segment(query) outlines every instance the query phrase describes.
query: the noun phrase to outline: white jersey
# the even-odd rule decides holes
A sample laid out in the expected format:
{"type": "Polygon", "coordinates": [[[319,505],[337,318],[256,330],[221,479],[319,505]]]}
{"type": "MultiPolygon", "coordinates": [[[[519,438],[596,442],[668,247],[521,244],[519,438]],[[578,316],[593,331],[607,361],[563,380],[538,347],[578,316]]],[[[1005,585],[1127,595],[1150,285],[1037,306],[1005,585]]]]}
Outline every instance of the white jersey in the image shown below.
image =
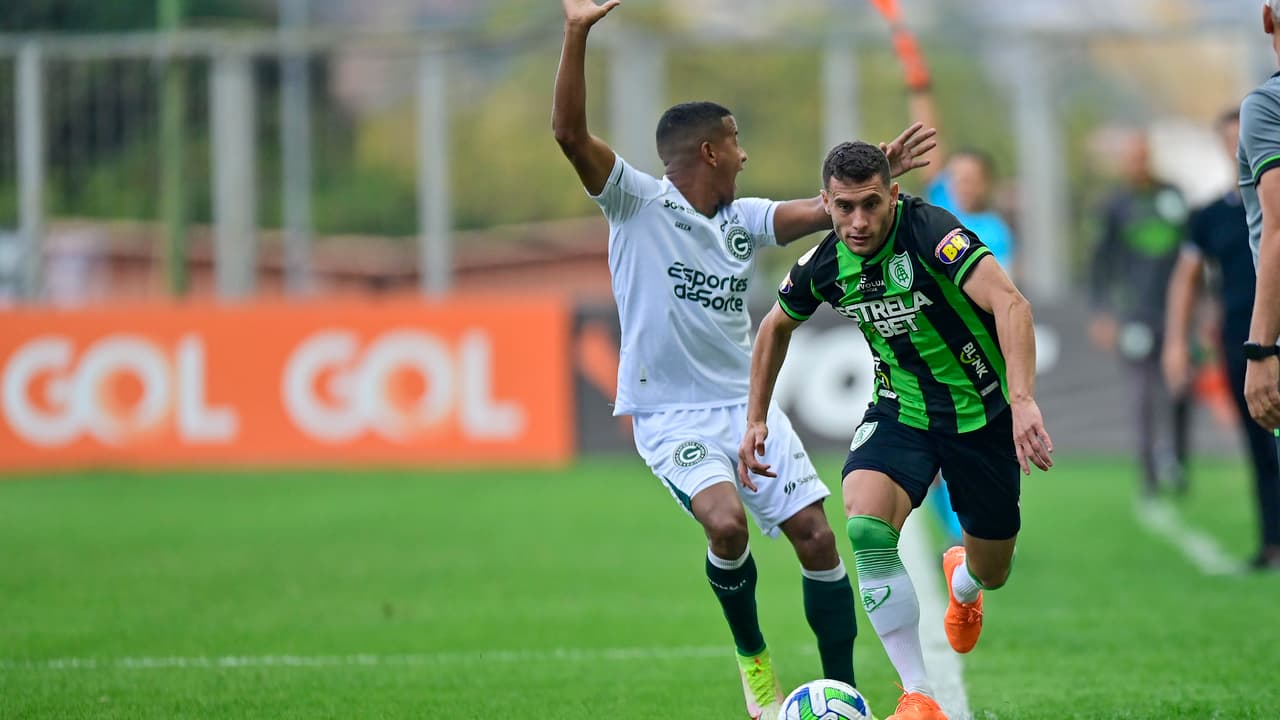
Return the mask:
{"type": "Polygon", "coordinates": [[[777,244],[772,225],[777,202],[753,198],[739,199],[709,219],[694,209],[667,177],[660,180],[632,168],[619,155],[601,195],[593,197],[610,223],[609,263],[622,334],[615,415],[727,406],[747,402],[751,348],[751,323],[747,308],[749,284],[754,272],[756,249],[777,244]]]}

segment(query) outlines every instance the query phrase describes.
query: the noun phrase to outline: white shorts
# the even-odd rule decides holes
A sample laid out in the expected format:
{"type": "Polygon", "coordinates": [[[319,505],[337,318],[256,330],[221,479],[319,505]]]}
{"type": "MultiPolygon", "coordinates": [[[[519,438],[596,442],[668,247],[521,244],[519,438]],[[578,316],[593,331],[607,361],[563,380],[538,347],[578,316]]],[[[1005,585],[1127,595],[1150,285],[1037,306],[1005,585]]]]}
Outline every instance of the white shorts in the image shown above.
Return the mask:
{"type": "Polygon", "coordinates": [[[714,483],[729,482],[735,485],[746,509],[763,532],[770,537],[777,537],[782,523],[804,508],[828,496],[830,492],[821,480],[787,416],[777,406],[771,406],[767,419],[769,431],[762,460],[777,474],[776,478],[752,476],[759,491],[753,492],[739,485],[737,478],[737,452],[746,428],[746,405],[635,414],[633,427],[636,446],[640,455],[686,511],[691,513],[692,498],[714,483]]]}

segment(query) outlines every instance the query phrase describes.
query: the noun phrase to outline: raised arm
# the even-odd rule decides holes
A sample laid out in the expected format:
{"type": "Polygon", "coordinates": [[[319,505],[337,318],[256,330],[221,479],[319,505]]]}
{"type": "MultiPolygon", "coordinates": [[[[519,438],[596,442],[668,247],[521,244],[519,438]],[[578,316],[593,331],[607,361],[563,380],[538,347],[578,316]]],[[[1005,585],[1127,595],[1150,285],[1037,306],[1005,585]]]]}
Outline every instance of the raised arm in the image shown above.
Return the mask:
{"type": "Polygon", "coordinates": [[[1015,287],[993,256],[982,257],[964,281],[962,289],[978,306],[994,316],[1001,349],[1005,358],[1010,402],[1013,414],[1014,436],[1017,457],[1024,473],[1029,474],[1028,460],[1044,471],[1052,467],[1052,442],[1044,427],[1043,418],[1034,397],[1036,354],[1033,320],[1030,304],[1015,287]]]}
{"type": "Polygon", "coordinates": [[[762,321],[753,348],[750,373],[750,383],[747,414],[747,429],[739,449],[738,475],[743,486],[754,491],[756,487],[749,477],[752,473],[768,477],[777,477],[768,465],[761,462],[757,456],[764,454],[764,444],[768,434],[766,420],[771,399],[793,332],[801,323],[788,315],[777,303],[762,321]]]}
{"type": "MultiPolygon", "coordinates": [[[[932,91],[927,72],[924,68],[924,62],[921,57],[918,61],[923,76],[914,78],[911,72],[905,73],[908,89],[908,116],[929,127],[936,128],[940,126],[934,95],[932,91]]],[[[934,181],[943,168],[941,164],[923,166],[921,171],[926,185],[934,181]]],[[[945,160],[948,154],[940,138],[936,143],[937,154],[945,160]]],[[[906,60],[903,60],[904,66],[910,68],[906,60]]]]}
{"type": "MultiPolygon", "coordinates": [[[[813,233],[831,229],[831,218],[826,214],[820,195],[814,197],[781,202],[774,214],[774,232],[779,245],[784,245],[813,233]]],[[[890,162],[890,169],[893,177],[898,177],[916,169],[927,167],[931,163],[924,156],[936,147],[936,129],[916,121],[891,142],[879,144],[890,162]]]]}
{"type": "Polygon", "coordinates": [[[1176,394],[1182,394],[1190,380],[1190,354],[1188,333],[1203,271],[1203,258],[1197,249],[1183,249],[1171,276],[1167,295],[1166,334],[1162,350],[1162,365],[1167,387],[1176,394]]]}
{"type": "Polygon", "coordinates": [[[563,48],[555,83],[552,125],[555,138],[565,156],[569,159],[587,191],[594,195],[601,194],[615,163],[615,152],[603,141],[590,134],[587,126],[586,105],[585,61],[587,37],[592,26],[620,4],[620,0],[610,0],[602,5],[596,5],[595,0],[562,0],[565,19],[563,48]]]}

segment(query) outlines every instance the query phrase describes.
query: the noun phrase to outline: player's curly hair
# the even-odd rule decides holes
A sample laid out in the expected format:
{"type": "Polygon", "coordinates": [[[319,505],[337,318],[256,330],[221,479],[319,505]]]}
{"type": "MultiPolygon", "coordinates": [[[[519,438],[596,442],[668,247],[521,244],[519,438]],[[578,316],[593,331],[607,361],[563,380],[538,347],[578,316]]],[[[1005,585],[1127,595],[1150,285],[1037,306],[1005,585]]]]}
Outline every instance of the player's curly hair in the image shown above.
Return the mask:
{"type": "Polygon", "coordinates": [[[877,176],[887,186],[891,180],[890,166],[886,155],[876,146],[862,141],[841,143],[833,148],[828,154],[823,165],[823,188],[829,187],[830,181],[833,177],[846,182],[863,182],[877,176]]]}

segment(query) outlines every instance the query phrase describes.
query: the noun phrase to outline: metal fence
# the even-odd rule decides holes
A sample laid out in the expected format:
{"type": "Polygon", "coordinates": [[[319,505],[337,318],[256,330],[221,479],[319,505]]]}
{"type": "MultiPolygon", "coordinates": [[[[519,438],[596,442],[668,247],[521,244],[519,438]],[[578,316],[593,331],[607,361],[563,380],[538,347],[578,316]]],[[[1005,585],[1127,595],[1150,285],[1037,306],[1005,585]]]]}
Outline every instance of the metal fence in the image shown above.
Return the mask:
{"type": "MultiPolygon", "coordinates": [[[[556,23],[512,37],[453,33],[310,31],[228,33],[192,32],[106,36],[0,36],[0,274],[9,293],[29,300],[50,296],[48,262],[93,251],[95,221],[132,220],[140,247],[161,248],[170,265],[154,269],[154,283],[180,285],[187,256],[201,252],[194,229],[207,223],[217,294],[233,298],[256,292],[254,268],[265,253],[278,255],[288,293],[313,291],[312,247],[320,236],[351,234],[406,238],[417,243],[416,275],[424,293],[442,293],[451,286],[454,230],[589,214],[591,209],[550,140],[547,120],[560,32],[556,23]],[[80,234],[49,230],[75,217],[80,234]]],[[[1171,121],[1201,125],[1260,78],[1269,61],[1264,37],[1231,15],[1158,28],[980,25],[930,5],[920,32],[935,72],[944,128],[951,143],[991,145],[1015,191],[1010,209],[1027,259],[1023,284],[1038,298],[1057,299],[1070,290],[1088,204],[1088,130],[1101,123],[1171,121]]],[[[594,34],[589,75],[593,128],[639,167],[656,171],[651,127],[666,104],[699,95],[725,100],[737,113],[754,160],[743,180],[744,191],[775,196],[813,194],[818,160],[832,143],[850,137],[884,138],[907,121],[900,76],[881,27],[830,2],[830,18],[807,32],[719,22],[710,33],[630,23],[618,12],[594,34]]],[[[1182,147],[1165,147],[1166,167],[1195,181],[1182,147]]]]}

